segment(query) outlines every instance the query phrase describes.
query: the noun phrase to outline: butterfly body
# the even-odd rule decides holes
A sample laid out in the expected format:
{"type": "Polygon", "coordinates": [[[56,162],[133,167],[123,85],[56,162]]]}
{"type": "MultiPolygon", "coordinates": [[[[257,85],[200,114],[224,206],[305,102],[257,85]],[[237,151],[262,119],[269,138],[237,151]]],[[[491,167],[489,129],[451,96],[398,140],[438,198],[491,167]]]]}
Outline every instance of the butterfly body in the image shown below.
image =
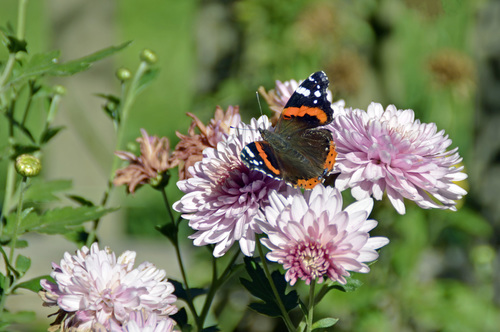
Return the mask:
{"type": "Polygon", "coordinates": [[[333,120],[333,111],[327,97],[328,77],[322,72],[316,72],[303,82],[292,95],[285,107],[274,130],[259,129],[263,140],[250,143],[241,151],[241,159],[247,167],[264,173],[269,176],[283,180],[295,187],[301,187],[307,189],[311,189],[320,182],[332,171],[335,160],[336,154],[331,132],[326,129],[317,127],[326,125],[333,120]]]}

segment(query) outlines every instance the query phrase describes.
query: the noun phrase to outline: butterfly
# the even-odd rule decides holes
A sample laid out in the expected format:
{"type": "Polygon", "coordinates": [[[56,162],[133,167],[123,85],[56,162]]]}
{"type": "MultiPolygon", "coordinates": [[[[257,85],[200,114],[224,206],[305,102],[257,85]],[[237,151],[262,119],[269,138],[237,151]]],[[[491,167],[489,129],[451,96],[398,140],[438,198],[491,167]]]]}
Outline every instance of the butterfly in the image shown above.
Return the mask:
{"type": "Polygon", "coordinates": [[[263,140],[250,143],[243,148],[240,156],[242,161],[248,168],[259,171],[273,178],[281,179],[295,187],[310,189],[323,182],[326,176],[332,171],[337,154],[335,150],[332,134],[328,129],[318,127],[329,124],[333,119],[333,111],[327,97],[328,78],[322,70],[312,74],[302,82],[289,99],[282,112],[274,130],[258,129],[263,140]]]}

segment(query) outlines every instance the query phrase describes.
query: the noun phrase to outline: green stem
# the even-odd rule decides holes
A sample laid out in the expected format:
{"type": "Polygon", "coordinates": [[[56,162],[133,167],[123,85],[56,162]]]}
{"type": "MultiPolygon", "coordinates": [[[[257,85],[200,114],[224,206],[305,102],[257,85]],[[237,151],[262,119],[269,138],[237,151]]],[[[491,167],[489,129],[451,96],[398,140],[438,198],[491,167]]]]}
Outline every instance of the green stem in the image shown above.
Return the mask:
{"type": "Polygon", "coordinates": [[[9,78],[13,70],[13,68],[15,64],[16,59],[16,55],[14,53],[10,53],[2,75],[0,77],[0,93],[2,92],[5,84],[9,78]]]}
{"type": "Polygon", "coordinates": [[[311,332],[312,331],[313,319],[313,314],[315,302],[315,296],[314,298],[316,281],[312,280],[309,291],[309,302],[308,306],[307,325],[307,332],[311,332]]]}
{"type": "MultiPolygon", "coordinates": [[[[17,27],[17,32],[16,37],[20,40],[24,40],[25,34],[25,30],[26,14],[27,4],[28,0],[19,0],[18,8],[17,27]]],[[[15,53],[10,53],[6,65],[2,74],[0,77],[0,94],[3,89],[5,84],[9,78],[12,73],[13,68],[16,60],[15,53]]]]}
{"type": "Polygon", "coordinates": [[[216,260],[213,256],[213,267],[212,282],[203,307],[202,312],[200,316],[201,327],[202,327],[207,316],[213,300],[215,296],[216,292],[228,279],[231,274],[232,267],[239,255],[240,251],[236,250],[232,258],[219,278],[217,278],[216,265],[216,260]]]}
{"type": "MultiPolygon", "coordinates": [[[[148,69],[148,64],[142,60],[127,91],[124,101],[123,106],[120,111],[120,124],[119,122],[115,151],[119,150],[122,144],[125,131],[125,126],[129,111],[137,95],[137,89],[141,78],[148,69]]],[[[119,164],[119,158],[115,156],[113,159],[111,170],[108,181],[108,185],[102,198],[100,206],[104,207],[107,202],[113,187],[113,179],[119,164]]],[[[93,226],[91,231],[87,240],[87,246],[91,245],[97,238],[97,231],[100,220],[100,218],[93,221],[93,226]]]]}
{"type": "Polygon", "coordinates": [[[16,37],[20,40],[24,40],[25,36],[25,29],[26,13],[28,0],[21,0],[19,1],[18,12],[17,33],[16,37]]]}
{"type": "Polygon", "coordinates": [[[271,274],[266,263],[266,258],[263,251],[262,246],[260,243],[260,236],[257,236],[256,245],[258,249],[264,271],[272,289],[274,295],[279,308],[282,314],[282,318],[286,325],[289,331],[296,331],[295,327],[294,327],[282,301],[272,279],[271,274]]]}
{"type": "Polygon", "coordinates": [[[11,203],[12,196],[14,192],[14,186],[16,177],[15,164],[14,160],[9,160],[7,167],[6,182],[4,198],[1,214],[0,223],[0,234],[4,233],[3,232],[3,226],[4,224],[2,220],[3,216],[7,216],[9,214],[11,203]]]}
{"type": "Polygon", "coordinates": [[[169,202],[165,189],[165,187],[163,187],[162,190],[160,190],[168,213],[172,223],[176,228],[177,230],[177,224],[172,211],[171,206],[169,203],[169,202]]]}
{"type": "Polygon", "coordinates": [[[24,191],[28,177],[23,177],[22,182],[21,180],[19,195],[19,200],[17,208],[16,221],[13,236],[11,240],[11,248],[9,257],[9,261],[12,262],[13,261],[14,253],[16,247],[19,228],[21,221],[21,214],[23,206],[24,191]]]}
{"type": "MultiPolygon", "coordinates": [[[[137,89],[141,78],[147,70],[149,66],[145,61],[141,61],[137,70],[126,93],[124,101],[120,111],[120,122],[118,130],[115,151],[120,150],[125,133],[125,127],[130,109],[137,95],[137,89]]],[[[118,167],[119,162],[119,158],[115,157],[113,163],[111,171],[110,179],[113,179],[115,172],[118,167]]]]}

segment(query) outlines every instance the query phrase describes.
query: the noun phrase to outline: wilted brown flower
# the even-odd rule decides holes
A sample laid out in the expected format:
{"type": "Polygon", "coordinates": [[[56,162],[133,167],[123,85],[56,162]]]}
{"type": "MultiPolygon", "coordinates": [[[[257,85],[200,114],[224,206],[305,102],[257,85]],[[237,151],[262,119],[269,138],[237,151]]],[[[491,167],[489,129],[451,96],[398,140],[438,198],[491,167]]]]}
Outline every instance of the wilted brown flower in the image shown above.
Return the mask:
{"type": "Polygon", "coordinates": [[[145,184],[150,184],[155,187],[161,184],[166,180],[165,175],[166,171],[176,166],[180,162],[170,154],[170,144],[168,138],[164,137],[160,138],[156,136],[149,136],[145,130],[141,129],[142,136],[135,140],[140,143],[141,156],[137,156],[132,153],[125,151],[114,152],[119,158],[130,162],[130,166],[117,170],[113,185],[118,186],[124,184],[128,185],[128,192],[133,193],[138,186],[145,184]]]}
{"type": "Polygon", "coordinates": [[[203,158],[202,154],[204,149],[208,147],[216,148],[217,144],[227,136],[231,127],[237,126],[241,120],[238,106],[229,106],[225,113],[221,107],[217,106],[214,116],[206,127],[194,114],[188,112],[187,115],[193,119],[187,135],[184,135],[179,132],[175,132],[180,139],[174,150],[173,156],[179,164],[179,179],[182,180],[192,177],[188,170],[190,166],[192,166],[203,158]],[[198,128],[199,133],[196,133],[196,128],[198,128]]]}
{"type": "Polygon", "coordinates": [[[472,62],[468,56],[458,51],[449,49],[444,49],[439,51],[428,60],[428,67],[436,80],[443,85],[448,85],[466,83],[473,80],[473,67],[472,62]]]}
{"type": "Polygon", "coordinates": [[[329,72],[331,81],[332,89],[341,96],[352,95],[356,95],[361,89],[365,73],[366,65],[362,57],[355,51],[344,50],[334,58],[332,62],[328,65],[327,70],[329,72]]]}

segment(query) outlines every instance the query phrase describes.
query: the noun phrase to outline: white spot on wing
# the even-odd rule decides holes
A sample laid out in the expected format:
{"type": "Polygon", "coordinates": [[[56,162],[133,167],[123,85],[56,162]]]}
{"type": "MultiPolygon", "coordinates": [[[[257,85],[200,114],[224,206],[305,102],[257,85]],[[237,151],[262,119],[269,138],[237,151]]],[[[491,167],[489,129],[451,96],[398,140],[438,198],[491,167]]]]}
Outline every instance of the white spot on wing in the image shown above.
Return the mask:
{"type": "Polygon", "coordinates": [[[321,98],[321,92],[317,90],[317,91],[314,92],[314,95],[319,98],[320,96],[321,98]]]}
{"type": "Polygon", "coordinates": [[[310,95],[311,91],[308,89],[301,86],[299,86],[296,90],[295,92],[304,96],[307,97],[310,95]]]}

